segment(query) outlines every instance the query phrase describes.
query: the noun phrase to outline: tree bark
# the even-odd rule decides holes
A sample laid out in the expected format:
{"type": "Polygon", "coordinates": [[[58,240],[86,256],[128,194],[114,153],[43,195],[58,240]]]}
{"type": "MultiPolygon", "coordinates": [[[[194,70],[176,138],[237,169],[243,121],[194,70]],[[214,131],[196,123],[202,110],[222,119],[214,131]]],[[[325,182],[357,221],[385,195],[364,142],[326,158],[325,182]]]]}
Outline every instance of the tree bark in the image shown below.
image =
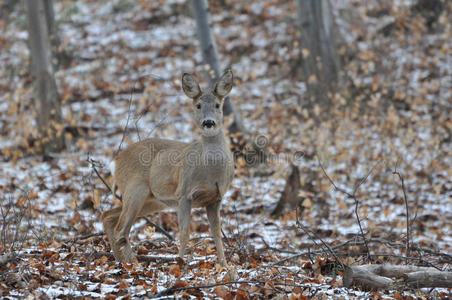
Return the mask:
{"type": "Polygon", "coordinates": [[[452,272],[445,272],[434,270],[436,271],[421,271],[409,273],[404,276],[404,280],[407,285],[413,288],[435,287],[448,288],[452,288],[452,272]]]}
{"type": "Polygon", "coordinates": [[[365,290],[371,290],[388,289],[394,282],[392,279],[385,277],[377,275],[368,270],[364,268],[356,267],[346,267],[345,271],[343,275],[343,285],[348,288],[355,286],[359,287],[365,290]]]}
{"type": "Polygon", "coordinates": [[[54,8],[53,4],[54,4],[53,0],[44,0],[44,4],[46,21],[49,37],[51,42],[51,44],[57,51],[59,46],[60,42],[57,29],[56,30],[56,26],[54,8]]]}
{"type": "MultiPolygon", "coordinates": [[[[210,85],[213,85],[220,76],[220,72],[219,61],[216,43],[212,33],[209,6],[206,0],[192,0],[192,7],[196,22],[198,38],[199,39],[202,52],[202,56],[204,61],[207,66],[207,73],[210,85]]],[[[233,115],[233,122],[229,128],[229,133],[234,133],[239,132],[246,133],[240,113],[236,109],[230,97],[226,97],[223,107],[224,116],[233,115]]]]}
{"type": "Polygon", "coordinates": [[[339,77],[339,61],[337,53],[335,36],[337,33],[334,29],[334,21],[329,0],[296,0],[296,7],[300,31],[300,44],[301,50],[302,71],[312,106],[317,102],[323,106],[330,104],[328,92],[333,90],[339,77]]]}
{"type": "Polygon", "coordinates": [[[65,148],[64,139],[60,100],[57,89],[52,61],[51,43],[49,36],[48,25],[46,16],[44,0],[27,0],[26,4],[28,27],[30,52],[31,54],[32,74],[34,78],[35,90],[35,103],[37,110],[37,120],[40,137],[40,141],[37,144],[45,157],[49,157],[51,152],[58,152],[65,148]]]}

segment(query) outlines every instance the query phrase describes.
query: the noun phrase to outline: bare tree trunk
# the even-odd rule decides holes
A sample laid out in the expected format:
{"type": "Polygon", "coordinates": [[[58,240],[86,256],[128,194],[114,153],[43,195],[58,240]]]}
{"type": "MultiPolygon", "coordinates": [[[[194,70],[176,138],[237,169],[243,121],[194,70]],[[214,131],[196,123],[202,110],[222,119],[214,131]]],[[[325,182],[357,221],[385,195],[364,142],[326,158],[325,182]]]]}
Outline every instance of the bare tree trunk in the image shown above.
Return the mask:
{"type": "Polygon", "coordinates": [[[52,152],[58,152],[65,148],[64,140],[60,101],[54,76],[51,47],[45,9],[44,0],[27,0],[26,3],[29,39],[32,67],[31,69],[35,84],[35,104],[37,108],[37,120],[40,137],[38,145],[46,158],[52,152]]]}
{"type": "MultiPolygon", "coordinates": [[[[54,4],[53,0],[44,0],[44,4],[46,20],[48,32],[51,43],[54,48],[58,48],[60,43],[60,41],[56,27],[55,18],[54,8],[53,4],[54,4]]],[[[59,49],[54,49],[57,50],[59,49]]]]}
{"type": "MultiPolygon", "coordinates": [[[[192,8],[196,20],[198,36],[201,47],[203,59],[207,66],[207,70],[209,81],[211,85],[219,78],[220,74],[219,59],[216,45],[211,28],[211,24],[209,8],[208,4],[206,0],[192,0],[192,8]]],[[[226,97],[223,109],[224,115],[228,115],[233,114],[234,120],[229,129],[229,133],[241,132],[245,133],[247,132],[244,127],[242,119],[239,113],[236,109],[230,97],[226,97]]]]}
{"type": "Polygon", "coordinates": [[[296,0],[296,7],[300,30],[300,42],[302,62],[302,70],[310,98],[311,104],[315,104],[314,100],[323,106],[330,104],[328,93],[334,88],[339,76],[339,61],[337,53],[335,36],[337,33],[334,29],[334,21],[329,0],[296,0]]]}

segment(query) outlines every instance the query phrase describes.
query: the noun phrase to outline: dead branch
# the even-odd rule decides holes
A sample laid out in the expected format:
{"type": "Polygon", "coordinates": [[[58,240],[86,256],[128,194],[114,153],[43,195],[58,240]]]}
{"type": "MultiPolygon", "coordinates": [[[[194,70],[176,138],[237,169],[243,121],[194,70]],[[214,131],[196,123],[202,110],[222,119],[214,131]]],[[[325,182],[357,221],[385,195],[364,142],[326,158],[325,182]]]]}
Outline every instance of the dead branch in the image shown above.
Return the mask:
{"type": "Polygon", "coordinates": [[[347,267],[343,276],[343,285],[346,287],[356,286],[368,290],[391,289],[402,289],[406,287],[416,288],[431,287],[443,287],[445,288],[452,287],[452,272],[447,272],[439,271],[434,268],[405,265],[401,266],[397,265],[374,265],[367,265],[347,267]],[[401,279],[397,281],[391,278],[401,279]]]}
{"type": "MultiPolygon", "coordinates": [[[[143,262],[174,262],[179,260],[179,256],[168,256],[148,255],[137,255],[136,257],[138,261],[143,262]]],[[[112,253],[108,252],[96,251],[98,252],[83,253],[79,253],[79,255],[89,259],[90,258],[96,258],[96,259],[100,258],[104,256],[110,259],[114,259],[114,257],[112,253]]]]}
{"type": "Polygon", "coordinates": [[[61,241],[61,242],[66,243],[75,243],[79,241],[81,241],[94,237],[102,236],[105,235],[105,232],[101,231],[103,232],[94,233],[78,236],[71,238],[66,239],[61,241]]]}
{"type": "Polygon", "coordinates": [[[127,134],[128,125],[130,120],[131,110],[131,106],[133,101],[133,97],[135,88],[135,85],[136,81],[134,81],[132,87],[131,93],[129,101],[128,110],[127,120],[125,125],[122,138],[118,148],[115,154],[115,156],[120,152],[122,144],[123,144],[125,137],[127,134]]]}
{"type": "Polygon", "coordinates": [[[308,234],[311,238],[312,239],[311,235],[315,237],[314,238],[321,241],[321,242],[328,250],[333,256],[338,264],[343,268],[341,269],[345,269],[345,267],[341,260],[338,257],[332,248],[321,238],[313,231],[309,230],[304,226],[303,226],[299,220],[298,215],[298,207],[297,205],[296,218],[296,222],[297,226],[303,230],[306,234],[308,234]]]}
{"type": "Polygon", "coordinates": [[[452,288],[452,272],[443,272],[434,270],[436,271],[421,271],[409,273],[404,275],[404,283],[409,286],[413,288],[434,287],[448,288],[452,288]]]}
{"type": "MultiPolygon", "coordinates": [[[[357,266],[357,268],[363,269],[380,276],[398,278],[402,278],[405,274],[409,273],[422,271],[433,272],[437,272],[438,270],[434,268],[428,267],[424,267],[409,265],[400,265],[384,264],[380,265],[372,264],[367,265],[357,266]]],[[[354,268],[356,267],[351,267],[354,268]]]]}
{"type": "MultiPolygon", "coordinates": [[[[364,246],[368,243],[375,243],[384,244],[389,247],[394,248],[404,248],[405,245],[378,238],[371,238],[364,241],[357,241],[356,239],[352,239],[336,245],[331,246],[329,247],[333,250],[349,246],[364,246]]],[[[276,266],[288,261],[313,254],[320,254],[326,251],[322,249],[320,250],[313,250],[315,251],[310,250],[304,251],[280,260],[271,264],[270,266],[276,266]]],[[[449,262],[452,262],[452,255],[445,253],[439,252],[429,248],[424,247],[420,247],[412,245],[412,249],[417,251],[421,251],[430,254],[430,255],[442,257],[444,259],[449,262]]]]}
{"type": "Polygon", "coordinates": [[[367,290],[371,290],[388,289],[394,282],[392,279],[385,277],[377,275],[365,269],[357,267],[349,267],[347,266],[343,275],[343,286],[349,288],[353,286],[357,286],[363,289],[367,290]]]}
{"type": "Polygon", "coordinates": [[[355,186],[352,193],[347,192],[346,190],[339,187],[338,187],[327,173],[324,168],[320,160],[318,158],[318,162],[321,168],[321,169],[326,177],[336,190],[344,194],[355,201],[355,207],[354,211],[360,230],[361,235],[365,243],[368,259],[370,258],[370,252],[364,232],[362,228],[361,221],[359,216],[358,211],[359,202],[356,196],[356,194],[358,191],[361,185],[365,182],[376,167],[380,162],[378,161],[369,171],[355,186]]]}

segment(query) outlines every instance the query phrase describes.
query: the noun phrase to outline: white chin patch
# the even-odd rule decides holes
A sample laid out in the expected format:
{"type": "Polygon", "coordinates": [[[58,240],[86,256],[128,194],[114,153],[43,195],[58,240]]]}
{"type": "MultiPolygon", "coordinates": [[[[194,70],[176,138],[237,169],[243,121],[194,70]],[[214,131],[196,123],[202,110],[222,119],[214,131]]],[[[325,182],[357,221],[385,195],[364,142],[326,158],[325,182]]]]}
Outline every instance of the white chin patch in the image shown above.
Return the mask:
{"type": "Polygon", "coordinates": [[[202,127],[202,135],[208,137],[214,136],[218,134],[219,132],[219,130],[213,127],[211,128],[204,127],[203,129],[202,127]]]}

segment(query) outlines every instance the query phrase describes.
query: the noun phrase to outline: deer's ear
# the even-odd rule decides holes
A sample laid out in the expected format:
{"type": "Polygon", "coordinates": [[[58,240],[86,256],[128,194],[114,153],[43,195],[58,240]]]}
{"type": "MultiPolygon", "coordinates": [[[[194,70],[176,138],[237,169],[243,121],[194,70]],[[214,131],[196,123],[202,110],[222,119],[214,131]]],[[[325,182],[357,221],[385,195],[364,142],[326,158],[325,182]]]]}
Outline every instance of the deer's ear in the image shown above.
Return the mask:
{"type": "Polygon", "coordinates": [[[195,78],[192,74],[184,73],[182,77],[182,88],[185,94],[190,98],[194,99],[194,98],[198,97],[201,92],[200,88],[195,78]]]}
{"type": "Polygon", "coordinates": [[[233,74],[230,68],[227,68],[221,77],[216,84],[214,89],[214,93],[220,97],[224,97],[231,91],[233,83],[233,74]]]}

